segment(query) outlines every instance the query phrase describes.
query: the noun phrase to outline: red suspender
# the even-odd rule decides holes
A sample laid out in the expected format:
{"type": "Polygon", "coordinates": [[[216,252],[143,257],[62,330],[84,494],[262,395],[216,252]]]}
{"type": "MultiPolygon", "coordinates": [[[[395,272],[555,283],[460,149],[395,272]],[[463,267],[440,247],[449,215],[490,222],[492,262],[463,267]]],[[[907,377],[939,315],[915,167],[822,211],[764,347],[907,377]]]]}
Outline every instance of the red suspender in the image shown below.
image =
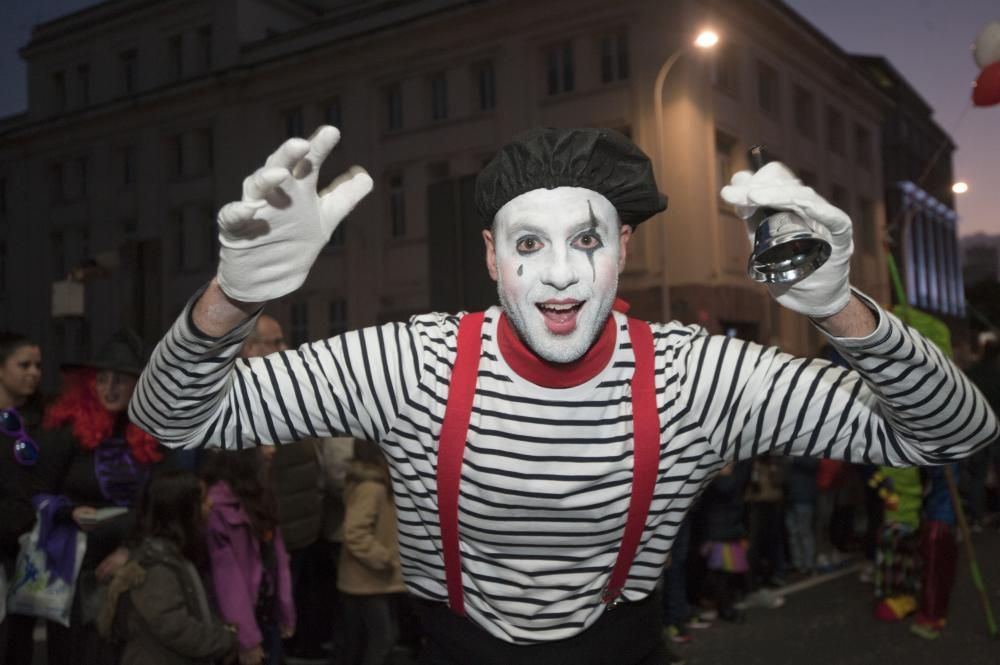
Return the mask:
{"type": "Polygon", "coordinates": [[[635,366],[631,384],[631,399],[633,415],[633,475],[630,502],[621,546],[608,583],[601,598],[606,603],[615,604],[625,586],[630,568],[641,539],[653,494],[659,466],[659,419],[656,401],[654,367],[654,350],[652,332],[647,323],[629,317],[628,322],[630,340],[635,358],[635,366]]]}
{"type": "Polygon", "coordinates": [[[485,312],[466,314],[460,321],[457,340],[457,354],[450,384],[445,414],[439,442],[437,469],[438,510],[449,606],[457,614],[464,615],[463,589],[462,585],[458,522],[458,502],[461,471],[476,384],[481,347],[481,330],[485,312]]]}
{"type": "MultiPolygon", "coordinates": [[[[438,509],[449,607],[457,614],[464,615],[464,607],[458,522],[458,500],[461,471],[475,389],[481,350],[481,330],[485,313],[466,314],[460,321],[457,342],[457,351],[439,443],[437,475],[438,509]]],[[[620,550],[608,583],[602,595],[603,602],[614,605],[623,589],[644,529],[659,467],[659,418],[656,403],[654,375],[654,354],[652,333],[647,323],[628,318],[629,333],[635,357],[635,367],[631,384],[634,434],[633,479],[627,521],[620,550]]]]}

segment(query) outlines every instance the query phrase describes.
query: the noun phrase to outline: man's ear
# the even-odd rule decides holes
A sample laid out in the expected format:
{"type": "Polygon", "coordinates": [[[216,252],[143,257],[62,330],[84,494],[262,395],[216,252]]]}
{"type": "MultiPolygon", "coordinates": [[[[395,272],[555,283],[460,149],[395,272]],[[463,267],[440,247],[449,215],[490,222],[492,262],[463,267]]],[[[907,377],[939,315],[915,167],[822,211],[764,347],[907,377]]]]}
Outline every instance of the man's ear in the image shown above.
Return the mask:
{"type": "Polygon", "coordinates": [[[486,253],[486,264],[490,276],[494,281],[498,281],[498,274],[496,260],[496,256],[494,240],[490,229],[484,229],[482,233],[485,245],[486,253]]]}
{"type": "Polygon", "coordinates": [[[631,238],[633,229],[631,225],[621,224],[620,226],[619,239],[619,249],[620,253],[618,265],[618,270],[621,274],[626,266],[627,248],[628,243],[631,238]]]}

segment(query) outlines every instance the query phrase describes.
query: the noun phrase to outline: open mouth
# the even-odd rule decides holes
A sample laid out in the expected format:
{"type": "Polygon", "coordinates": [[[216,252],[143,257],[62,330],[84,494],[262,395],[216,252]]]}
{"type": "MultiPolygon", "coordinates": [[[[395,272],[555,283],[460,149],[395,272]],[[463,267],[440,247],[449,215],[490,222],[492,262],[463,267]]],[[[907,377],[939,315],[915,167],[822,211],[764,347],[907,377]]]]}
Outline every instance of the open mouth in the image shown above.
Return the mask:
{"type": "Polygon", "coordinates": [[[536,306],[541,313],[548,329],[552,333],[558,335],[564,335],[572,333],[575,329],[577,316],[586,301],[566,300],[561,301],[552,300],[541,303],[536,303],[536,306]]]}

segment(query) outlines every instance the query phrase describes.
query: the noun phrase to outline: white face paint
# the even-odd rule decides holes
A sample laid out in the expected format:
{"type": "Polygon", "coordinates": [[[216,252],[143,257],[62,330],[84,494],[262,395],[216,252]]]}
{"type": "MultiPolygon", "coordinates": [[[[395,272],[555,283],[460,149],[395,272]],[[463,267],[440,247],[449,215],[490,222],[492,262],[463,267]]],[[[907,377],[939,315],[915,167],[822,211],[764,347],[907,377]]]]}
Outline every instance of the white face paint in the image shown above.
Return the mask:
{"type": "Polygon", "coordinates": [[[621,230],[615,208],[605,197],[591,190],[573,187],[538,189],[516,197],[503,206],[496,214],[492,240],[487,236],[487,250],[491,273],[497,281],[500,302],[519,335],[533,351],[546,360],[563,363],[579,359],[598,338],[614,303],[625,244],[631,231],[630,226],[621,230]]]}

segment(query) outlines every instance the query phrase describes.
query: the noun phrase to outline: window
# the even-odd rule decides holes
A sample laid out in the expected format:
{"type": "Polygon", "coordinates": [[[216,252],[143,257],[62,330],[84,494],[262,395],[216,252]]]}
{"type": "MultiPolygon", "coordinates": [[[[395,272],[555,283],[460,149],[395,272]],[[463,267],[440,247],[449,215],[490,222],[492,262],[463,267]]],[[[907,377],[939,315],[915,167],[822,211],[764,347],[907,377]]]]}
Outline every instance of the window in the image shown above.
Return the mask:
{"type": "Polygon", "coordinates": [[[430,81],[431,111],[431,117],[433,121],[439,121],[447,119],[448,115],[447,80],[445,73],[438,73],[431,76],[430,81]]]}
{"type": "Polygon", "coordinates": [[[387,127],[389,131],[401,130],[403,126],[403,105],[402,90],[399,83],[395,83],[388,86],[385,90],[386,117],[387,127]]]}
{"type": "Polygon", "coordinates": [[[89,159],[85,155],[76,159],[75,163],[77,174],[77,184],[78,186],[77,193],[81,198],[87,196],[89,188],[89,159]]]}
{"type": "Polygon", "coordinates": [[[201,233],[203,246],[207,249],[207,256],[201,264],[202,267],[214,268],[218,262],[220,247],[216,224],[209,223],[215,219],[216,206],[209,203],[204,203],[197,206],[194,220],[195,228],[201,233]]]}
{"type": "Polygon", "coordinates": [[[766,63],[759,61],[757,63],[757,73],[758,103],[761,110],[766,114],[776,117],[780,116],[780,96],[778,75],[775,69],[766,63]]]}
{"type": "Polygon", "coordinates": [[[137,53],[136,49],[129,49],[120,53],[119,59],[121,70],[121,83],[123,94],[131,94],[136,91],[137,81],[137,53]]]}
{"type": "Polygon", "coordinates": [[[297,347],[309,341],[308,303],[304,301],[299,301],[291,304],[290,309],[290,335],[292,348],[297,347]]]}
{"type": "Polygon", "coordinates": [[[182,36],[178,34],[170,37],[168,41],[169,81],[179,81],[183,76],[183,45],[182,36]]]}
{"type": "Polygon", "coordinates": [[[216,233],[212,224],[206,222],[212,218],[212,208],[204,204],[191,204],[182,208],[173,209],[168,213],[170,226],[174,239],[174,264],[177,271],[186,272],[202,270],[214,264],[217,254],[216,233]]]}
{"type": "Polygon", "coordinates": [[[734,46],[730,45],[720,44],[717,56],[714,60],[714,84],[719,89],[734,97],[739,97],[739,70],[740,64],[739,55],[734,46]]]}
{"type": "Polygon", "coordinates": [[[120,150],[121,170],[121,184],[124,186],[129,186],[134,184],[136,179],[135,168],[136,170],[136,148],[133,144],[124,147],[120,150]]]}
{"type": "Polygon", "coordinates": [[[66,110],[67,104],[67,88],[65,71],[57,71],[52,76],[53,98],[54,109],[58,112],[66,110]]]}
{"type": "Polygon", "coordinates": [[[836,154],[843,155],[845,150],[844,121],[842,114],[832,107],[827,107],[826,114],[827,148],[832,152],[836,154]]]}
{"type": "Polygon", "coordinates": [[[861,253],[871,255],[877,254],[879,242],[879,230],[876,222],[875,213],[875,208],[873,200],[863,196],[858,198],[858,218],[857,220],[859,228],[855,231],[860,237],[861,253]]]}
{"type": "Polygon", "coordinates": [[[53,232],[50,237],[50,252],[52,272],[52,276],[54,280],[60,280],[65,279],[67,273],[66,266],[65,237],[63,232],[53,232]]]}
{"type": "Polygon", "coordinates": [[[51,167],[50,174],[50,188],[52,198],[56,201],[61,202],[67,200],[67,194],[65,178],[65,170],[62,162],[54,162],[51,167]]]}
{"type": "Polygon", "coordinates": [[[327,246],[328,249],[335,249],[342,248],[346,242],[346,226],[342,222],[335,230],[331,236],[327,246]]]}
{"type": "Polygon", "coordinates": [[[335,299],[328,302],[328,336],[332,337],[346,332],[348,324],[347,317],[347,301],[344,299],[335,299]]]}
{"type": "Polygon", "coordinates": [[[332,97],[324,106],[323,117],[326,124],[342,129],[342,112],[341,101],[339,97],[332,97]]]}
{"type": "Polygon", "coordinates": [[[193,158],[194,164],[192,165],[194,174],[201,175],[209,174],[214,167],[214,133],[211,127],[206,127],[198,130],[195,134],[195,146],[196,150],[193,158]]]}
{"type": "Polygon", "coordinates": [[[182,210],[178,209],[173,209],[168,214],[171,231],[172,229],[174,240],[174,266],[177,271],[184,271],[187,267],[187,253],[186,249],[187,241],[182,210]]]}
{"type": "Polygon", "coordinates": [[[735,170],[733,160],[733,155],[736,142],[733,138],[721,132],[716,132],[716,173],[717,183],[716,190],[720,190],[723,186],[728,184],[735,170]]]}
{"type": "Polygon", "coordinates": [[[793,87],[793,96],[794,118],[795,126],[799,134],[805,138],[814,139],[816,135],[816,107],[814,95],[801,87],[797,85],[793,87]]]}
{"type": "Polygon", "coordinates": [[[627,34],[623,32],[603,36],[600,41],[601,67],[601,79],[603,83],[608,83],[629,79],[629,63],[627,34]]]}
{"type": "Polygon", "coordinates": [[[573,91],[575,87],[575,69],[573,47],[571,40],[549,47],[546,51],[547,83],[547,89],[549,96],[573,91]]]}
{"type": "Polygon", "coordinates": [[[79,103],[80,106],[87,106],[90,102],[90,69],[89,64],[82,64],[77,67],[76,71],[78,87],[79,103]]]}
{"type": "Polygon", "coordinates": [[[212,70],[212,28],[209,24],[198,29],[197,34],[197,42],[200,64],[202,71],[207,72],[212,70]]]}
{"type": "Polygon", "coordinates": [[[303,137],[304,133],[304,128],[303,115],[301,107],[297,107],[286,111],[284,115],[285,133],[287,138],[299,137],[303,137]]]}
{"type": "Polygon", "coordinates": [[[478,109],[481,111],[489,111],[496,108],[496,90],[495,71],[493,62],[490,60],[479,63],[473,67],[474,79],[474,88],[477,92],[478,109]]]}
{"type": "Polygon", "coordinates": [[[843,186],[837,184],[833,184],[831,190],[830,203],[841,210],[850,215],[848,194],[846,190],[843,186]]]}
{"type": "Polygon", "coordinates": [[[391,237],[398,238],[404,237],[406,233],[405,194],[402,174],[394,174],[389,179],[389,213],[391,227],[390,232],[391,237]]]}
{"type": "Polygon", "coordinates": [[[871,164],[871,155],[872,151],[871,140],[871,134],[866,128],[860,125],[855,125],[854,132],[854,146],[855,160],[858,165],[868,168],[871,164]]]}
{"type": "Polygon", "coordinates": [[[168,164],[167,171],[173,177],[178,178],[182,176],[186,173],[185,160],[184,139],[183,134],[177,134],[167,138],[167,150],[168,164]]]}

